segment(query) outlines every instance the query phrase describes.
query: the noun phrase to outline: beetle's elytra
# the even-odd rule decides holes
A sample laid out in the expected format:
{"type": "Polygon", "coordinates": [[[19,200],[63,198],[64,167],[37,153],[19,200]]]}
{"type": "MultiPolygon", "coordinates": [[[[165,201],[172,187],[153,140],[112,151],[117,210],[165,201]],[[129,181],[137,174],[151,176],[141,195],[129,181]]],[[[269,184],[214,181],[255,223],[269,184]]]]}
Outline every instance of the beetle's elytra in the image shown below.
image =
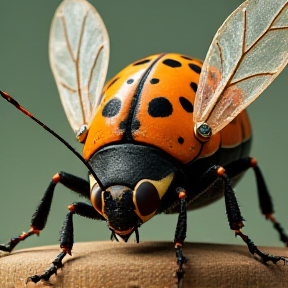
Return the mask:
{"type": "Polygon", "coordinates": [[[255,159],[249,156],[251,141],[251,126],[245,109],[269,85],[288,63],[288,50],[286,44],[288,40],[288,0],[248,0],[233,12],[218,30],[211,45],[204,62],[186,55],[174,53],[162,53],[148,56],[129,65],[104,85],[109,59],[109,39],[104,23],[94,7],[85,0],[64,0],[56,11],[50,32],[50,62],[65,112],[79,142],[83,143],[83,156],[74,150],[66,141],[37,119],[6,92],[0,90],[1,96],[56,137],[86,165],[89,173],[89,182],[62,171],[54,175],[32,218],[30,230],[0,246],[0,250],[11,252],[16,245],[31,235],[38,234],[45,228],[56,184],[60,183],[89,200],[91,204],[76,202],[70,205],[61,232],[60,246],[62,251],[43,274],[29,277],[35,283],[42,279],[47,280],[61,267],[63,258],[72,251],[73,243],[73,214],[93,219],[106,221],[111,233],[111,239],[127,241],[134,231],[139,243],[139,227],[159,213],[179,213],[174,242],[178,267],[178,282],[183,276],[183,266],[187,261],[182,251],[187,229],[187,211],[207,205],[224,196],[230,229],[246,243],[251,253],[260,256],[264,262],[288,261],[282,256],[276,256],[261,252],[248,236],[242,232],[243,220],[234,191],[234,186],[245,171],[250,168],[254,169],[262,212],[274,225],[284,243],[288,244],[288,236],[273,215],[273,205],[263,177],[255,159]]]}

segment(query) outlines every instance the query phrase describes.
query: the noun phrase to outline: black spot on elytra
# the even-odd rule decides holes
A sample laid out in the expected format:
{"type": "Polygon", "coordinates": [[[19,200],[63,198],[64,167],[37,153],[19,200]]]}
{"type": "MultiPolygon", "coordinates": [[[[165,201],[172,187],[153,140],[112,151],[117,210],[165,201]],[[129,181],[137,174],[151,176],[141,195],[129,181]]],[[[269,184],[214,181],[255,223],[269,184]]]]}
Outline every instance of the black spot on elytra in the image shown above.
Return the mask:
{"type": "Polygon", "coordinates": [[[201,73],[201,67],[195,64],[191,63],[190,62],[189,66],[193,71],[199,74],[201,73]]]}
{"type": "Polygon", "coordinates": [[[164,97],[158,97],[151,100],[148,105],[148,112],[150,116],[155,117],[167,117],[171,115],[173,111],[173,109],[172,105],[168,99],[164,97]]]}
{"type": "Polygon", "coordinates": [[[188,60],[193,60],[193,58],[182,55],[181,56],[182,58],[188,60]]]}
{"type": "Polygon", "coordinates": [[[179,97],[179,100],[181,105],[186,112],[191,113],[193,112],[193,105],[189,100],[184,97],[179,97]]]}
{"type": "Polygon", "coordinates": [[[127,84],[132,84],[134,81],[134,79],[129,79],[128,81],[127,79],[127,84]]]}
{"type": "Polygon", "coordinates": [[[152,78],[150,81],[151,84],[155,84],[159,83],[159,79],[157,78],[152,78]]]}
{"type": "Polygon", "coordinates": [[[117,115],[120,111],[121,107],[121,100],[117,98],[112,98],[114,99],[109,100],[104,107],[102,111],[102,116],[107,117],[113,117],[117,115]]]}
{"type": "Polygon", "coordinates": [[[147,59],[140,61],[133,64],[133,66],[141,65],[147,63],[151,61],[150,59],[147,59]]]}
{"type": "Polygon", "coordinates": [[[195,93],[196,93],[198,86],[196,83],[192,82],[191,81],[190,86],[195,93]]]}
{"type": "Polygon", "coordinates": [[[181,67],[182,65],[181,63],[175,60],[171,59],[167,59],[162,62],[162,63],[170,67],[175,68],[181,67]]]}
{"type": "Polygon", "coordinates": [[[178,140],[179,143],[182,144],[184,143],[184,139],[181,137],[179,137],[178,140]]]}
{"type": "Polygon", "coordinates": [[[134,119],[131,125],[131,130],[134,131],[138,130],[140,127],[140,122],[137,118],[135,121],[134,119]]]}
{"type": "Polygon", "coordinates": [[[119,127],[121,130],[125,130],[127,125],[126,122],[127,121],[121,121],[119,127]]]}
{"type": "Polygon", "coordinates": [[[107,89],[111,87],[119,78],[115,78],[108,86],[107,89]]]}

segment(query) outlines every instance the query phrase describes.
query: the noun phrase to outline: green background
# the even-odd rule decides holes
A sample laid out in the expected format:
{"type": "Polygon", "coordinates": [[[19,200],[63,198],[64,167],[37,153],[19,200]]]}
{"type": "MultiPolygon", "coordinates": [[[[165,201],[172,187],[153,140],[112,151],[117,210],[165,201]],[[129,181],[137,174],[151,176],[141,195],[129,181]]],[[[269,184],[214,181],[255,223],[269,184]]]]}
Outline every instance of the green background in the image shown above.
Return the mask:
{"type": "MultiPolygon", "coordinates": [[[[242,1],[238,0],[147,0],[143,1],[127,0],[93,1],[106,25],[110,36],[111,52],[108,80],[130,63],[149,55],[161,52],[177,52],[204,59],[210,43],[217,29],[227,17],[242,1]]],[[[61,106],[56,87],[50,70],[48,58],[48,40],[50,24],[56,8],[61,1],[52,0],[0,0],[0,88],[10,93],[28,110],[58,133],[81,152],[81,145],[77,143],[61,106]]],[[[58,141],[5,101],[0,99],[0,232],[0,242],[5,242],[10,238],[29,228],[30,219],[52,176],[60,170],[83,177],[87,176],[85,166],[58,141]]],[[[257,160],[264,173],[273,197],[278,218],[287,229],[288,203],[287,178],[287,143],[288,101],[287,93],[288,73],[286,69],[263,95],[248,108],[253,128],[254,140],[252,154],[257,160]]],[[[188,226],[187,241],[242,244],[241,240],[235,238],[227,223],[223,199],[206,208],[188,213],[188,226]]],[[[281,246],[277,233],[273,231],[272,225],[262,217],[258,205],[256,185],[253,172],[249,170],[235,190],[246,222],[244,231],[259,245],[268,245],[281,246]]],[[[38,239],[35,235],[19,245],[20,248],[58,243],[60,229],[67,211],[67,205],[80,199],[71,192],[59,184],[56,188],[50,216],[46,228],[38,239]]],[[[162,240],[173,241],[176,222],[176,216],[159,215],[148,222],[140,228],[140,240],[162,240]]],[[[98,222],[74,216],[75,241],[109,240],[110,233],[104,222],[98,222]]]]}

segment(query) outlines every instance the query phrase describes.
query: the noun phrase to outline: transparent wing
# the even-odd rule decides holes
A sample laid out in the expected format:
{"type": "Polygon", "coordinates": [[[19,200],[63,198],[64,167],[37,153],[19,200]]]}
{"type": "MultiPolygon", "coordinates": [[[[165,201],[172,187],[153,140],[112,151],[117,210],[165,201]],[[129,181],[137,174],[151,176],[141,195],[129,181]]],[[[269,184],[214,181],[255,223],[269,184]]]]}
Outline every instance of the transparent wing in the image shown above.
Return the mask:
{"type": "Polygon", "coordinates": [[[57,10],[54,17],[50,33],[49,52],[51,66],[57,85],[62,103],[66,114],[70,124],[76,134],[83,124],[89,124],[96,106],[100,102],[101,92],[105,81],[109,59],[109,38],[104,23],[94,7],[85,0],[64,0],[57,10]]]}
{"type": "Polygon", "coordinates": [[[243,110],[262,93],[263,90],[270,84],[286,65],[288,61],[288,1],[280,0],[248,0],[232,13],[219,29],[213,40],[204,62],[200,78],[194,106],[194,123],[198,126],[205,122],[212,128],[212,134],[215,134],[230,122],[243,110]]]}

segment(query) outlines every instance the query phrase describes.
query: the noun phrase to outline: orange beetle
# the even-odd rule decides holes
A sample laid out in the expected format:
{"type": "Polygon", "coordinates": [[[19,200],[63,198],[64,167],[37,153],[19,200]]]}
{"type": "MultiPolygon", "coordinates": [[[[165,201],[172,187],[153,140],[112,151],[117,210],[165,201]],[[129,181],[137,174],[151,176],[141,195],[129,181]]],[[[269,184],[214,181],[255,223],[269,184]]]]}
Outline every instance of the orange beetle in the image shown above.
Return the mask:
{"type": "Polygon", "coordinates": [[[215,35],[203,65],[201,61],[184,55],[168,53],[153,55],[133,63],[120,72],[103,87],[108,66],[109,42],[105,26],[96,10],[85,0],[64,0],[56,12],[50,33],[50,61],[65,111],[78,140],[84,144],[83,157],[76,152],[67,142],[23,108],[6,92],[0,91],[3,97],[59,139],[85,164],[89,171],[89,182],[64,172],[55,174],[32,218],[30,230],[0,246],[0,250],[9,252],[21,241],[33,234],[38,234],[45,226],[56,184],[60,183],[90,200],[92,205],[79,202],[71,204],[61,232],[60,246],[62,251],[43,274],[29,277],[35,283],[42,279],[47,280],[62,266],[62,259],[71,252],[73,245],[73,214],[106,221],[114,239],[127,241],[134,231],[139,242],[138,227],[158,213],[179,213],[174,240],[178,268],[177,273],[179,282],[183,275],[183,266],[187,261],[181,249],[186,236],[187,224],[186,211],[206,205],[224,196],[228,221],[231,229],[244,240],[252,254],[257,254],[266,262],[288,261],[283,257],[262,253],[248,236],[242,233],[243,219],[232,187],[247,169],[254,168],[262,212],[274,225],[284,243],[288,244],[288,237],[273,215],[273,205],[262,175],[255,159],[248,156],[251,142],[251,127],[245,109],[268,86],[287,64],[288,60],[287,40],[288,20],[286,14],[288,1],[272,0],[246,1],[230,15],[215,35]]]}

